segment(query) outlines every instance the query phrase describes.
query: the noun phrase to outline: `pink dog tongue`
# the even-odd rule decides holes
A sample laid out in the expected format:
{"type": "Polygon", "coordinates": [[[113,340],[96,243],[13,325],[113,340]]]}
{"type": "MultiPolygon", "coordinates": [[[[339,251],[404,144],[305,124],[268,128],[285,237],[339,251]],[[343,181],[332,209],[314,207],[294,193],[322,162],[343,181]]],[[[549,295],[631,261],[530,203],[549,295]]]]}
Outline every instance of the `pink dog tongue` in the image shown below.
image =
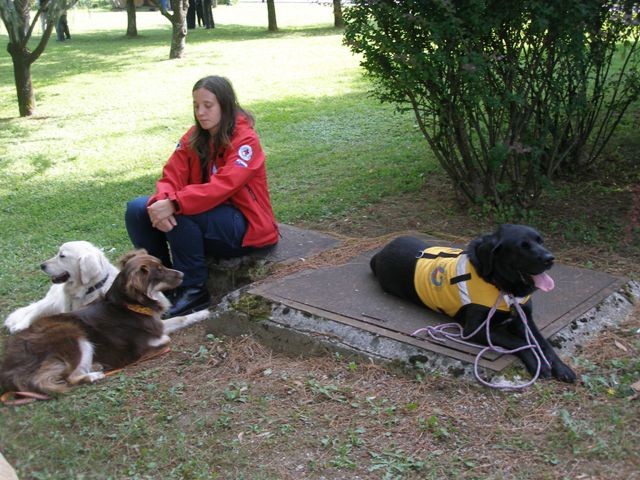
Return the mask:
{"type": "Polygon", "coordinates": [[[555,287],[555,283],[553,279],[546,272],[541,274],[535,275],[532,277],[534,281],[535,286],[539,289],[545,292],[551,291],[555,287]]]}

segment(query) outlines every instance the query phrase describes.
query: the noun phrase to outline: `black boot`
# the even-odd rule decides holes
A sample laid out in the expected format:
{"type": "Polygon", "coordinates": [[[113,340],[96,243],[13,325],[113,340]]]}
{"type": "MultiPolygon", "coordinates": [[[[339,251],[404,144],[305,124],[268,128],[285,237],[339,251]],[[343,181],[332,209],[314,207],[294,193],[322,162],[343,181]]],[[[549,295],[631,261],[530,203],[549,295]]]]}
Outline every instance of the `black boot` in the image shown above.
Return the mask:
{"type": "Polygon", "coordinates": [[[209,308],[210,302],[210,295],[205,284],[186,287],[180,287],[173,299],[173,305],[163,316],[163,318],[169,318],[181,315],[184,315],[209,308]]]}

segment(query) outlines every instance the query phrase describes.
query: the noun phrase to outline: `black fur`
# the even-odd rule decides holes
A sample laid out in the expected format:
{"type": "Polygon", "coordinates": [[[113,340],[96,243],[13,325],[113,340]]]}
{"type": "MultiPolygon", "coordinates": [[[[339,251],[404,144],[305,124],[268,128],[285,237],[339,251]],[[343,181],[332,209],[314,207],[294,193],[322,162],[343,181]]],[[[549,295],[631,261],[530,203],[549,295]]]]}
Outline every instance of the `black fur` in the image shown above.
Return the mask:
{"type": "MultiPolygon", "coordinates": [[[[494,285],[501,291],[519,297],[524,297],[534,292],[536,288],[532,276],[542,273],[553,266],[554,257],[544,246],[540,234],[533,228],[522,225],[505,224],[500,226],[494,233],[481,236],[471,241],[465,250],[471,262],[483,280],[494,285]]],[[[381,286],[386,292],[422,305],[413,283],[418,253],[431,245],[414,237],[402,236],[393,240],[371,259],[370,265],[381,286]]],[[[552,376],[562,381],[573,383],[576,379],[575,373],[561,361],[547,340],[541,335],[532,318],[532,300],[522,306],[531,329],[552,367],[542,364],[540,376],[544,378],[552,376]]],[[[521,321],[509,321],[512,315],[508,312],[497,311],[492,321],[491,339],[494,344],[509,349],[514,349],[526,345],[524,328],[521,321]]],[[[474,303],[461,307],[453,318],[463,326],[465,335],[472,333],[487,317],[489,308],[474,303]]],[[[531,349],[517,353],[529,372],[534,375],[537,367],[537,361],[531,349]]],[[[483,329],[470,340],[487,345],[486,336],[483,329]]]]}

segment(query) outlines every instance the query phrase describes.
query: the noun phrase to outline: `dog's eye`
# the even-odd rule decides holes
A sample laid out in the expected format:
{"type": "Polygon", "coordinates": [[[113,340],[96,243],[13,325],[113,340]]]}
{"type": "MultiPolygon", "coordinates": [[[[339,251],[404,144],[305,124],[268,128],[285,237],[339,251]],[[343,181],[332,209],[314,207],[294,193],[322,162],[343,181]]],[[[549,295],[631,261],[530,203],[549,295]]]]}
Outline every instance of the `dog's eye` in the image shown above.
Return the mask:
{"type": "Polygon", "coordinates": [[[61,253],[59,254],[59,258],[65,258],[65,255],[61,253]]]}
{"type": "Polygon", "coordinates": [[[531,244],[527,241],[523,241],[521,244],[521,246],[522,248],[527,250],[531,248],[531,244]]]}

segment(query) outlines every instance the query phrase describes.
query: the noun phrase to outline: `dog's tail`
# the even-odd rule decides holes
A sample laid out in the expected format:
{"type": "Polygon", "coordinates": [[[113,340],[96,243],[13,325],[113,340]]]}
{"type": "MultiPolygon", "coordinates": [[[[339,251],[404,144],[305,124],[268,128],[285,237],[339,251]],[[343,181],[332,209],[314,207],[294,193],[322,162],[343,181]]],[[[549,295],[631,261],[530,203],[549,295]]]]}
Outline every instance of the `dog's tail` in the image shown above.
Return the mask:
{"type": "Polygon", "coordinates": [[[0,383],[5,391],[30,392],[46,394],[55,393],[65,393],[69,388],[69,384],[65,380],[70,370],[70,365],[60,359],[54,358],[49,358],[36,368],[30,368],[26,365],[0,373],[0,383]]]}
{"type": "Polygon", "coordinates": [[[55,358],[51,358],[44,361],[31,378],[29,382],[33,391],[44,393],[64,393],[69,389],[69,385],[65,380],[71,369],[70,365],[60,359],[55,358]]]}

